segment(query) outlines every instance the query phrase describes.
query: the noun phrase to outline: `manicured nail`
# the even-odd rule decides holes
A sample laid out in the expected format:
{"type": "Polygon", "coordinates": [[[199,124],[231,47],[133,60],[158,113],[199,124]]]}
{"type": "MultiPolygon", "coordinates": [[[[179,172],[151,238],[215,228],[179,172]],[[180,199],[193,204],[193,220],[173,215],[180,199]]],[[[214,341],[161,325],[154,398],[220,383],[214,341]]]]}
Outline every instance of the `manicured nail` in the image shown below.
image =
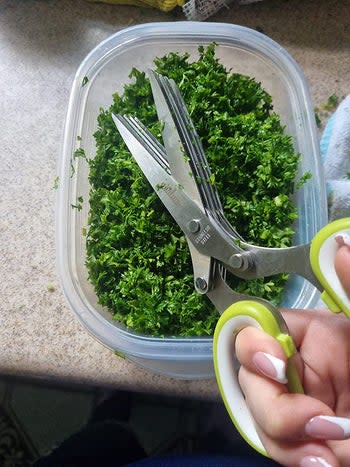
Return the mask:
{"type": "Polygon", "coordinates": [[[350,237],[348,234],[344,233],[339,233],[335,238],[335,239],[339,246],[342,246],[347,245],[345,246],[350,246],[350,237]]]}
{"type": "Polygon", "coordinates": [[[306,434],[314,438],[317,438],[329,440],[341,440],[346,439],[350,437],[350,419],[346,418],[329,416],[315,416],[306,424],[305,429],[306,434]]]}
{"type": "Polygon", "coordinates": [[[253,362],[255,365],[263,374],[276,381],[284,384],[287,383],[286,372],[286,366],[284,361],[274,356],[264,352],[257,352],[253,357],[253,362]]]}
{"type": "Polygon", "coordinates": [[[303,458],[300,463],[300,467],[332,467],[332,465],[320,457],[310,456],[306,456],[308,457],[303,458]]]}

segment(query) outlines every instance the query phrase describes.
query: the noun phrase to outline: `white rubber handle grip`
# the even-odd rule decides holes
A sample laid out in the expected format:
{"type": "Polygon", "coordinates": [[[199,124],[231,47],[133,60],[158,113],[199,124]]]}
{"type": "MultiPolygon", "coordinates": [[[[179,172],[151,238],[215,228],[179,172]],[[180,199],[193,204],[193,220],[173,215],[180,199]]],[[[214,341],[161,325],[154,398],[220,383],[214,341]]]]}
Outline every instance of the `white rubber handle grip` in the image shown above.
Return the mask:
{"type": "MultiPolygon", "coordinates": [[[[256,450],[267,457],[266,451],[257,432],[254,420],[248,407],[238,381],[239,364],[235,356],[235,340],[239,331],[248,326],[253,326],[263,330],[274,337],[282,347],[288,358],[292,357],[296,351],[292,338],[288,333],[286,325],[280,313],[271,305],[249,300],[238,302],[230,306],[221,316],[215,329],[213,345],[214,365],[217,382],[227,410],[234,424],[244,439],[256,450]]],[[[303,392],[299,377],[294,366],[290,360],[287,371],[288,389],[292,392],[303,392]]]]}
{"type": "Polygon", "coordinates": [[[327,225],[317,233],[311,243],[310,254],[310,260],[313,271],[324,289],[321,297],[327,305],[330,310],[334,312],[344,312],[350,319],[350,298],[337,276],[335,269],[335,257],[339,247],[335,237],[340,235],[346,238],[350,238],[350,218],[345,218],[334,221],[327,225]]]}

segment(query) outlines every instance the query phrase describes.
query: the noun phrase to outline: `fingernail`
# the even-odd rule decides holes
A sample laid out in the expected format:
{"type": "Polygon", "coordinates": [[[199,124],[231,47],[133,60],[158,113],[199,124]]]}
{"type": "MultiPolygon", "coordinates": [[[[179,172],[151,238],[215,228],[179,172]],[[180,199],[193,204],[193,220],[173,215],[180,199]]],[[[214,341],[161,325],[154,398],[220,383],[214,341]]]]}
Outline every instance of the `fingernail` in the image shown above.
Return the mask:
{"type": "Polygon", "coordinates": [[[345,246],[343,245],[350,246],[350,237],[348,234],[344,233],[341,233],[336,236],[335,235],[335,239],[339,246],[345,246]]]}
{"type": "Polygon", "coordinates": [[[284,384],[287,383],[286,372],[286,366],[284,361],[274,356],[264,352],[256,352],[253,357],[253,362],[259,371],[261,371],[263,374],[276,381],[284,384]]]}
{"type": "Polygon", "coordinates": [[[310,456],[306,456],[308,457],[303,458],[300,463],[300,467],[332,467],[332,465],[322,458],[320,457],[310,456]]]}
{"type": "Polygon", "coordinates": [[[317,438],[331,440],[341,440],[346,439],[350,437],[350,419],[348,418],[337,417],[329,416],[317,416],[313,418],[306,424],[305,429],[306,434],[312,437],[317,438]]]}

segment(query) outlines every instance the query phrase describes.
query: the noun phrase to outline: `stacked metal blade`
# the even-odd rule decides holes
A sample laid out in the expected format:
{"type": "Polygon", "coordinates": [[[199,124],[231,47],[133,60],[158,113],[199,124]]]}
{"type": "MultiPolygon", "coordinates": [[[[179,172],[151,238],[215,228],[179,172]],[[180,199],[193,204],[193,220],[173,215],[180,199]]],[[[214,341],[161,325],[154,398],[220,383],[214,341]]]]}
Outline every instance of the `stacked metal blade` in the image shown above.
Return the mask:
{"type": "Polygon", "coordinates": [[[171,111],[172,116],[183,147],[188,158],[188,162],[194,178],[197,182],[197,186],[200,193],[202,202],[205,209],[222,227],[229,235],[236,239],[243,241],[243,239],[233,228],[224,215],[224,211],[216,188],[213,179],[209,164],[206,157],[199,137],[195,129],[181,94],[177,86],[174,81],[156,73],[150,71],[154,80],[156,80],[171,111]]]}

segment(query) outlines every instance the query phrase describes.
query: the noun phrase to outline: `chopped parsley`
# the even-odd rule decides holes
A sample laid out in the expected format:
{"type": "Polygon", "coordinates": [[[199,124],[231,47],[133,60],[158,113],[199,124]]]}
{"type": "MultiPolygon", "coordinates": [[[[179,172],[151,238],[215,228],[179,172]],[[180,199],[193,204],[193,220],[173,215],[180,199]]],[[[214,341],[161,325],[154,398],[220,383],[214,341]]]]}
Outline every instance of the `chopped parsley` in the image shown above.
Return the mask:
{"type": "Polygon", "coordinates": [[[71,207],[78,210],[79,211],[81,211],[83,206],[83,197],[78,195],[76,204],[71,204],[71,207]]]}
{"type": "Polygon", "coordinates": [[[54,178],[53,189],[58,189],[59,185],[59,176],[57,176],[54,178]]]}
{"type": "MultiPolygon", "coordinates": [[[[110,109],[101,109],[98,119],[98,129],[95,134],[97,150],[95,159],[89,159],[90,205],[86,242],[87,248],[86,263],[90,280],[93,285],[100,304],[108,308],[116,320],[139,333],[156,336],[195,336],[212,335],[218,318],[218,313],[206,297],[194,292],[191,257],[184,235],[165,208],[127,149],[112,120],[112,113],[136,115],[161,141],[162,124],[158,121],[149,81],[145,73],[134,68],[130,72],[131,82],[125,86],[122,94],[114,94],[110,109]]],[[[294,152],[292,138],[286,135],[278,115],[273,111],[272,98],[255,79],[227,70],[215,56],[215,44],[206,48],[199,47],[199,60],[191,62],[188,54],[171,53],[155,60],[154,67],[157,72],[174,79],[180,89],[205,150],[213,174],[210,181],[217,187],[227,218],[247,241],[266,247],[290,247],[293,234],[292,224],[298,216],[292,197],[300,155],[294,152]]],[[[266,298],[279,304],[287,276],[278,276],[245,281],[230,276],[230,285],[237,291],[266,298]]]]}
{"type": "Polygon", "coordinates": [[[322,118],[329,118],[331,112],[333,112],[337,107],[342,99],[338,96],[335,94],[331,94],[328,98],[326,102],[320,106],[315,108],[315,115],[316,123],[319,128],[321,128],[323,123],[322,118]]]}

